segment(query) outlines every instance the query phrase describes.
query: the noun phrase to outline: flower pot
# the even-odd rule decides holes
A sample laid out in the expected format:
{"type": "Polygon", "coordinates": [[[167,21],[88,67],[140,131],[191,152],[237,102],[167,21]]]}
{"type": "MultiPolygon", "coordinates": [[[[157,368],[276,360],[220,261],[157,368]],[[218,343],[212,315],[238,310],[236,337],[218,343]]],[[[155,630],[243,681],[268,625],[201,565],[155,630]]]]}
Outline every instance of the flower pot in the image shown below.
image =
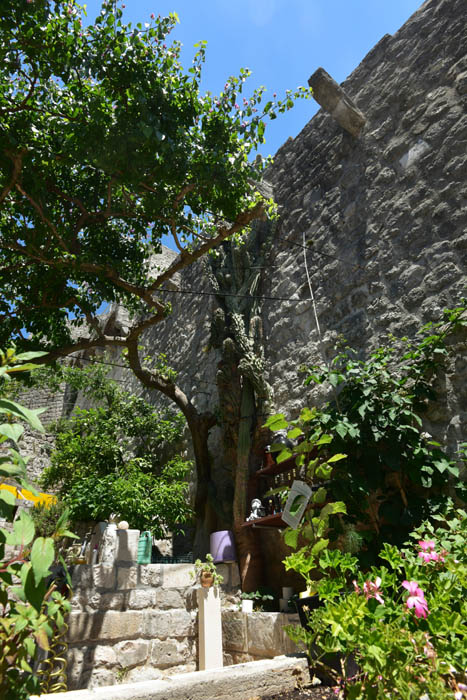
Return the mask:
{"type": "Polygon", "coordinates": [[[201,586],[205,588],[209,588],[213,586],[214,577],[213,576],[212,572],[208,571],[202,571],[200,575],[200,580],[201,586]]]}
{"type": "Polygon", "coordinates": [[[301,626],[305,629],[310,630],[308,615],[309,611],[317,609],[322,604],[317,594],[312,596],[302,597],[298,599],[294,599],[294,603],[298,613],[301,626]]]}
{"type": "Polygon", "coordinates": [[[234,539],[232,531],[223,530],[225,531],[221,531],[213,532],[210,536],[210,553],[212,554],[214,563],[231,563],[236,561],[236,553],[234,539]]]}
{"type": "Polygon", "coordinates": [[[252,613],[253,611],[253,600],[251,599],[246,599],[241,601],[241,608],[242,612],[247,613],[252,613]]]}

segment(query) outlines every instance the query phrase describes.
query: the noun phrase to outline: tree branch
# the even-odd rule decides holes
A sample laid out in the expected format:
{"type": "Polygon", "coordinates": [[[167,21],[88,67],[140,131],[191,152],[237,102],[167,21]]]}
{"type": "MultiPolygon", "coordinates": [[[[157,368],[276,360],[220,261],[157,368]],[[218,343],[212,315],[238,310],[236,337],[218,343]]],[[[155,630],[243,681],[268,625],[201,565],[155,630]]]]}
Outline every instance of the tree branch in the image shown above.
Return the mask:
{"type": "Polygon", "coordinates": [[[13,164],[13,169],[12,176],[9,183],[5,186],[0,194],[0,204],[3,202],[10,192],[15,186],[17,182],[22,166],[22,162],[23,158],[27,151],[24,147],[19,153],[15,154],[8,151],[5,152],[8,157],[9,157],[13,164]]]}
{"type": "Polygon", "coordinates": [[[219,228],[217,236],[209,240],[191,253],[185,250],[178,257],[168,268],[155,279],[148,289],[153,291],[159,287],[166,281],[170,279],[174,274],[188,266],[201,257],[206,253],[220,245],[226,238],[242,229],[255,219],[262,219],[265,215],[263,202],[258,202],[253,208],[239,214],[230,227],[223,226],[219,228]]]}

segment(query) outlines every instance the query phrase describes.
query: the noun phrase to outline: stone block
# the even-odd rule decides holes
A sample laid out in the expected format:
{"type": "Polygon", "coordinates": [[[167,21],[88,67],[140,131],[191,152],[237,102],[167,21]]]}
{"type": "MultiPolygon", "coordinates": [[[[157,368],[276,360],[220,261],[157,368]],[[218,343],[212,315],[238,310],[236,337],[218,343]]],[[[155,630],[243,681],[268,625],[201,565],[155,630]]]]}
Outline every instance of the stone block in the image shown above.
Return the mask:
{"type": "Polygon", "coordinates": [[[248,648],[247,643],[247,633],[246,616],[244,613],[236,611],[224,611],[222,615],[222,628],[224,649],[228,652],[246,652],[248,648]]]}
{"type": "Polygon", "coordinates": [[[75,642],[96,641],[116,640],[136,638],[141,636],[141,632],[143,625],[143,613],[136,611],[109,611],[104,613],[100,612],[96,613],[70,613],[69,620],[68,641],[71,643],[75,642]]]}
{"type": "Polygon", "coordinates": [[[118,643],[114,647],[116,657],[116,661],[121,668],[133,667],[137,665],[145,663],[150,652],[150,642],[143,640],[132,640],[118,643]]]}
{"type": "Polygon", "coordinates": [[[72,590],[77,592],[80,591],[87,590],[92,587],[93,582],[92,579],[92,575],[91,566],[84,564],[74,565],[73,568],[71,577],[72,583],[72,590]]]}
{"type": "Polygon", "coordinates": [[[97,564],[90,567],[92,570],[92,578],[95,588],[114,589],[116,580],[116,571],[115,567],[104,564],[97,564]]]}
{"type": "Polygon", "coordinates": [[[185,674],[195,672],[197,671],[197,663],[194,661],[193,661],[180,665],[166,668],[164,671],[164,677],[177,676],[180,674],[185,674]]]}
{"type": "Polygon", "coordinates": [[[141,609],[154,607],[156,602],[156,591],[152,589],[135,589],[129,591],[127,598],[127,604],[128,608],[140,610],[141,609]]]}
{"type": "Polygon", "coordinates": [[[93,657],[93,665],[99,666],[102,665],[108,665],[112,666],[116,664],[117,660],[116,651],[116,647],[109,645],[97,645],[94,650],[93,657]]]}
{"type": "Polygon", "coordinates": [[[90,689],[96,688],[107,687],[112,685],[116,682],[117,678],[116,673],[112,670],[105,668],[97,668],[92,670],[88,683],[87,687],[90,689]]]}
{"type": "Polygon", "coordinates": [[[223,576],[223,582],[222,586],[231,588],[240,586],[240,578],[238,566],[239,565],[235,562],[231,563],[224,563],[216,565],[217,572],[223,576]]]}
{"type": "Polygon", "coordinates": [[[151,659],[151,663],[155,666],[162,668],[179,665],[188,660],[191,654],[191,648],[186,640],[167,639],[163,640],[157,639],[152,641],[151,659]]]}
{"type": "Polygon", "coordinates": [[[248,653],[256,656],[270,658],[284,653],[283,647],[282,626],[281,622],[283,618],[282,613],[252,613],[245,616],[247,620],[248,653]]]}
{"type": "MultiPolygon", "coordinates": [[[[185,609],[187,606],[187,595],[184,590],[159,588],[155,592],[155,605],[159,610],[174,609],[185,609]]],[[[193,589],[189,588],[188,591],[188,596],[192,593],[193,589]]]]}
{"type": "Polygon", "coordinates": [[[101,611],[112,610],[126,610],[127,604],[125,594],[121,592],[113,592],[109,593],[96,593],[88,599],[86,607],[87,610],[93,609],[101,611]]]}
{"type": "Polygon", "coordinates": [[[139,580],[141,585],[155,587],[160,585],[161,576],[160,575],[160,564],[151,564],[147,565],[143,565],[139,566],[139,580]]]}
{"type": "Polygon", "coordinates": [[[143,666],[139,666],[128,670],[127,674],[125,675],[124,682],[127,683],[149,681],[153,680],[157,680],[163,677],[163,672],[155,667],[150,665],[143,666]]]}
{"type": "Polygon", "coordinates": [[[138,544],[140,533],[140,531],[135,529],[130,529],[126,530],[117,530],[117,541],[116,562],[130,562],[136,564],[138,551],[138,544]]]}
{"type": "Polygon", "coordinates": [[[193,570],[193,564],[161,564],[160,569],[161,581],[160,585],[166,588],[184,588],[193,584],[193,578],[189,575],[193,570]]]}
{"type": "Polygon", "coordinates": [[[143,635],[152,638],[168,638],[194,636],[195,632],[195,625],[196,613],[191,613],[181,610],[163,611],[153,610],[144,612],[143,635]]]}
{"type": "Polygon", "coordinates": [[[117,590],[124,590],[136,588],[138,584],[138,567],[134,566],[129,567],[118,567],[117,572],[117,590]]]}

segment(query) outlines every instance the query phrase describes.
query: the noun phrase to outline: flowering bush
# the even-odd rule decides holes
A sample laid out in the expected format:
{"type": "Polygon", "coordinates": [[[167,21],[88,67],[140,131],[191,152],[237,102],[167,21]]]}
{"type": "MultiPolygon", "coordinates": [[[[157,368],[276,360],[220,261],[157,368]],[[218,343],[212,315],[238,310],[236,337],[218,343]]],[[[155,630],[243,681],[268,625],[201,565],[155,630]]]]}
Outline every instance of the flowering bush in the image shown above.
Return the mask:
{"type": "Polygon", "coordinates": [[[323,576],[318,585],[318,594],[323,606],[309,613],[309,630],[289,628],[290,637],[307,645],[316,672],[324,673],[334,681],[338,698],[363,699],[382,699],[391,698],[435,700],[467,698],[467,634],[465,623],[467,608],[467,564],[466,543],[467,515],[464,511],[452,509],[448,517],[438,516],[438,528],[427,522],[411,534],[409,542],[401,548],[385,544],[379,555],[385,564],[367,571],[359,570],[356,557],[336,550],[326,550],[320,555],[319,568],[323,576]]]}

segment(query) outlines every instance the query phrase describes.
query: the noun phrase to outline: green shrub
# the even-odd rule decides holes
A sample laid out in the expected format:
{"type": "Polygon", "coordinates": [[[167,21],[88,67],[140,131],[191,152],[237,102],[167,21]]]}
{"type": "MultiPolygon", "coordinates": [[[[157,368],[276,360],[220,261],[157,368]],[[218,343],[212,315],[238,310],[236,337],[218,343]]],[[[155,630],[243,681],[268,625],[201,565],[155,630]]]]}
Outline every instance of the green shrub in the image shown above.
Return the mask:
{"type": "MultiPolygon", "coordinates": [[[[40,680],[33,671],[34,659],[39,648],[48,652],[51,639],[65,629],[64,617],[70,608],[70,604],[56,588],[54,584],[48,582],[51,566],[56,558],[54,539],[49,536],[37,536],[33,519],[25,510],[21,511],[19,517],[14,520],[15,496],[10,491],[2,489],[0,493],[0,516],[10,523],[9,528],[0,528],[0,604],[2,614],[0,618],[0,697],[6,700],[26,700],[32,692],[40,692],[40,680]],[[6,546],[14,547],[14,554],[7,555],[6,546]]],[[[18,444],[24,429],[18,421],[26,422],[33,429],[44,432],[38,417],[39,410],[31,410],[4,396],[5,383],[19,372],[28,371],[36,367],[28,361],[45,353],[25,353],[17,355],[13,348],[4,353],[0,350],[0,414],[5,415],[7,422],[0,425],[0,444],[4,444],[0,456],[0,476],[17,486],[35,490],[27,482],[25,461],[16,449],[6,447],[7,439],[18,444]]],[[[60,535],[74,536],[62,528],[60,535]]],[[[63,526],[63,519],[58,521],[57,526],[63,526]]]]}
{"type": "Polygon", "coordinates": [[[121,389],[116,382],[108,378],[106,369],[98,366],[85,369],[65,369],[62,377],[70,386],[84,393],[87,398],[101,405],[88,409],[77,409],[73,415],[56,426],[56,441],[50,464],[43,472],[41,482],[45,488],[54,488],[69,509],[72,522],[86,520],[106,520],[113,512],[128,521],[133,528],[150,531],[157,537],[163,537],[192,518],[189,494],[188,479],[192,464],[177,454],[171,458],[165,456],[175,451],[182,438],[185,422],[183,415],[169,411],[158,411],[142,398],[121,389]]]}
{"type": "Polygon", "coordinates": [[[417,699],[424,697],[440,700],[465,697],[467,658],[467,630],[465,623],[467,612],[467,556],[466,552],[467,512],[451,508],[447,517],[437,516],[438,528],[426,521],[413,533],[402,548],[385,544],[379,554],[385,565],[365,571],[359,567],[356,558],[336,550],[322,552],[318,568],[322,575],[317,594],[324,605],[309,613],[309,629],[288,628],[288,632],[294,641],[304,643],[309,651],[315,671],[323,672],[334,680],[338,697],[356,700],[417,699]],[[330,666],[329,659],[338,654],[340,664],[330,666]],[[358,665],[350,672],[351,660],[358,665]]]}

